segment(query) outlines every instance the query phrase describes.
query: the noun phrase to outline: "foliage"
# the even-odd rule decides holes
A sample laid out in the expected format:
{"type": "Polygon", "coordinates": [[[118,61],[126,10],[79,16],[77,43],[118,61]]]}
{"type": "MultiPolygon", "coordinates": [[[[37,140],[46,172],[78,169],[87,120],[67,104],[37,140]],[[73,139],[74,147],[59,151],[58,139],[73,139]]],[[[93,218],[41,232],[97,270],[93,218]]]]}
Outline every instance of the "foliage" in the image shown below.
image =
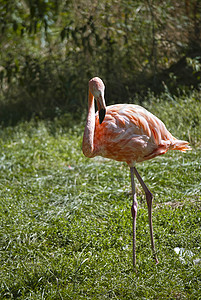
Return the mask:
{"type": "Polygon", "coordinates": [[[105,1],[65,1],[60,0],[54,1],[37,0],[27,1],[8,1],[2,0],[0,6],[0,28],[1,32],[0,43],[1,58],[0,63],[0,80],[1,84],[0,103],[0,116],[7,124],[9,120],[16,121],[21,117],[28,118],[33,115],[44,117],[55,116],[59,110],[78,112],[83,109],[87,92],[86,89],[88,80],[95,75],[102,77],[107,85],[107,97],[113,101],[117,102],[121,99],[131,99],[136,92],[144,93],[148,87],[157,91],[163,91],[163,81],[173,93],[179,87],[192,85],[197,87],[201,79],[200,68],[195,67],[200,65],[201,4],[199,0],[187,1],[155,1],[151,0],[135,1],[119,1],[115,0],[105,1]]]}
{"type": "Polygon", "coordinates": [[[187,153],[175,152],[171,151],[165,155],[138,165],[138,169],[154,195],[153,221],[156,246],[160,263],[156,266],[151,256],[147,209],[144,196],[139,185],[137,183],[137,195],[139,206],[137,221],[137,273],[132,270],[132,223],[130,211],[131,202],[129,169],[124,164],[100,158],[86,159],[81,152],[82,133],[84,128],[83,123],[73,126],[70,117],[59,116],[52,122],[33,119],[29,122],[21,123],[14,127],[0,128],[1,171],[0,190],[1,200],[0,209],[1,221],[0,240],[1,246],[0,299],[157,299],[199,299],[201,295],[200,232],[201,208],[200,186],[201,178],[200,165],[201,155],[200,146],[201,136],[201,107],[197,98],[199,93],[195,91],[182,98],[174,97],[167,91],[162,97],[155,98],[151,93],[144,105],[164,121],[173,134],[181,138],[190,139],[193,150],[187,153]],[[187,250],[182,257],[174,251],[176,247],[187,250]]]}

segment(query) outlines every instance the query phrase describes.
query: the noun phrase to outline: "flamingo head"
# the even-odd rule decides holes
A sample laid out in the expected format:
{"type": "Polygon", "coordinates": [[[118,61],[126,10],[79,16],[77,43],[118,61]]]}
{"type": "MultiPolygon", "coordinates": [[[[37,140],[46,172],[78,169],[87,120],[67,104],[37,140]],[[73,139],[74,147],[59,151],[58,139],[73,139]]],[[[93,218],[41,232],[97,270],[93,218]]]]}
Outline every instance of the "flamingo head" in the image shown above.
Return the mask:
{"type": "Polygon", "coordinates": [[[99,113],[99,123],[101,124],[103,121],[105,117],[106,111],[106,106],[104,98],[104,93],[105,87],[103,81],[98,77],[93,77],[89,82],[89,89],[92,94],[97,102],[98,109],[99,113]]]}

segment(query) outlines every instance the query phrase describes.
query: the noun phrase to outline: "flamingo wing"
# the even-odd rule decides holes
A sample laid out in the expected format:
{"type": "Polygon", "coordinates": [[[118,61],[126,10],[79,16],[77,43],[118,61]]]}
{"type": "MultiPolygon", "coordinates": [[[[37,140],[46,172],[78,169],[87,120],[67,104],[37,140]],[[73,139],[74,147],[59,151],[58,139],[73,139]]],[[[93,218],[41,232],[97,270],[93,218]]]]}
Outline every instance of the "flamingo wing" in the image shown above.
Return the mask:
{"type": "MultiPolygon", "coordinates": [[[[177,140],[166,128],[162,121],[142,107],[137,105],[125,104],[119,104],[113,105],[107,107],[105,119],[100,126],[97,112],[96,114],[96,119],[94,137],[94,147],[95,151],[94,154],[120,161],[126,161],[130,166],[137,162],[143,161],[165,153],[169,149],[176,149],[174,145],[177,140]]],[[[183,141],[181,141],[179,150],[184,151],[183,141]]],[[[186,141],[185,144],[189,144],[186,141]]]]}

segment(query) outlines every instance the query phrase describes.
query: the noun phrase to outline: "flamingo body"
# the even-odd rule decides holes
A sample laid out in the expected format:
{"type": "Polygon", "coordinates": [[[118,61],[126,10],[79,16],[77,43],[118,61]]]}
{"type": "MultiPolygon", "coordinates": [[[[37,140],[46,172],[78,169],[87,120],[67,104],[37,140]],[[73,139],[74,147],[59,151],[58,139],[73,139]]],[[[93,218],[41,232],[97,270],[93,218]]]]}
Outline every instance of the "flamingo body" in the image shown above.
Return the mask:
{"type": "Polygon", "coordinates": [[[187,142],[176,139],[166,128],[162,121],[142,107],[130,104],[119,104],[106,107],[106,115],[101,125],[99,121],[98,111],[95,116],[94,145],[94,151],[93,156],[101,156],[119,161],[127,162],[128,166],[132,166],[137,162],[141,162],[165,153],[170,149],[184,151],[188,149],[187,142]]]}

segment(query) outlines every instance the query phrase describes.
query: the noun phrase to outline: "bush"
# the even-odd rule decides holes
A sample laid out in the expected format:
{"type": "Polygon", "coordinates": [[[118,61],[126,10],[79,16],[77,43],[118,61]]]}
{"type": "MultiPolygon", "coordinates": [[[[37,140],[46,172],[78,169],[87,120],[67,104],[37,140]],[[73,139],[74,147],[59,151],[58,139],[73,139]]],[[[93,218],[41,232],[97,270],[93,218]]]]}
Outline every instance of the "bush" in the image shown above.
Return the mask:
{"type": "Polygon", "coordinates": [[[53,117],[60,111],[75,113],[83,110],[86,105],[86,101],[88,80],[95,75],[103,78],[107,87],[106,91],[108,100],[112,98],[112,102],[130,101],[137,92],[144,96],[148,88],[158,92],[164,91],[163,82],[168,86],[172,93],[177,91],[178,85],[182,88],[191,85],[197,87],[201,79],[200,65],[201,6],[197,0],[181,2],[163,1],[156,4],[149,0],[139,1],[120,1],[112,0],[92,3],[80,0],[76,1],[32,1],[28,2],[20,1],[3,1],[0,8],[1,14],[1,22],[0,29],[2,33],[0,48],[2,55],[0,63],[0,80],[1,84],[0,103],[0,117],[6,124],[10,120],[14,122],[21,118],[29,118],[34,115],[42,117],[53,117]]]}

